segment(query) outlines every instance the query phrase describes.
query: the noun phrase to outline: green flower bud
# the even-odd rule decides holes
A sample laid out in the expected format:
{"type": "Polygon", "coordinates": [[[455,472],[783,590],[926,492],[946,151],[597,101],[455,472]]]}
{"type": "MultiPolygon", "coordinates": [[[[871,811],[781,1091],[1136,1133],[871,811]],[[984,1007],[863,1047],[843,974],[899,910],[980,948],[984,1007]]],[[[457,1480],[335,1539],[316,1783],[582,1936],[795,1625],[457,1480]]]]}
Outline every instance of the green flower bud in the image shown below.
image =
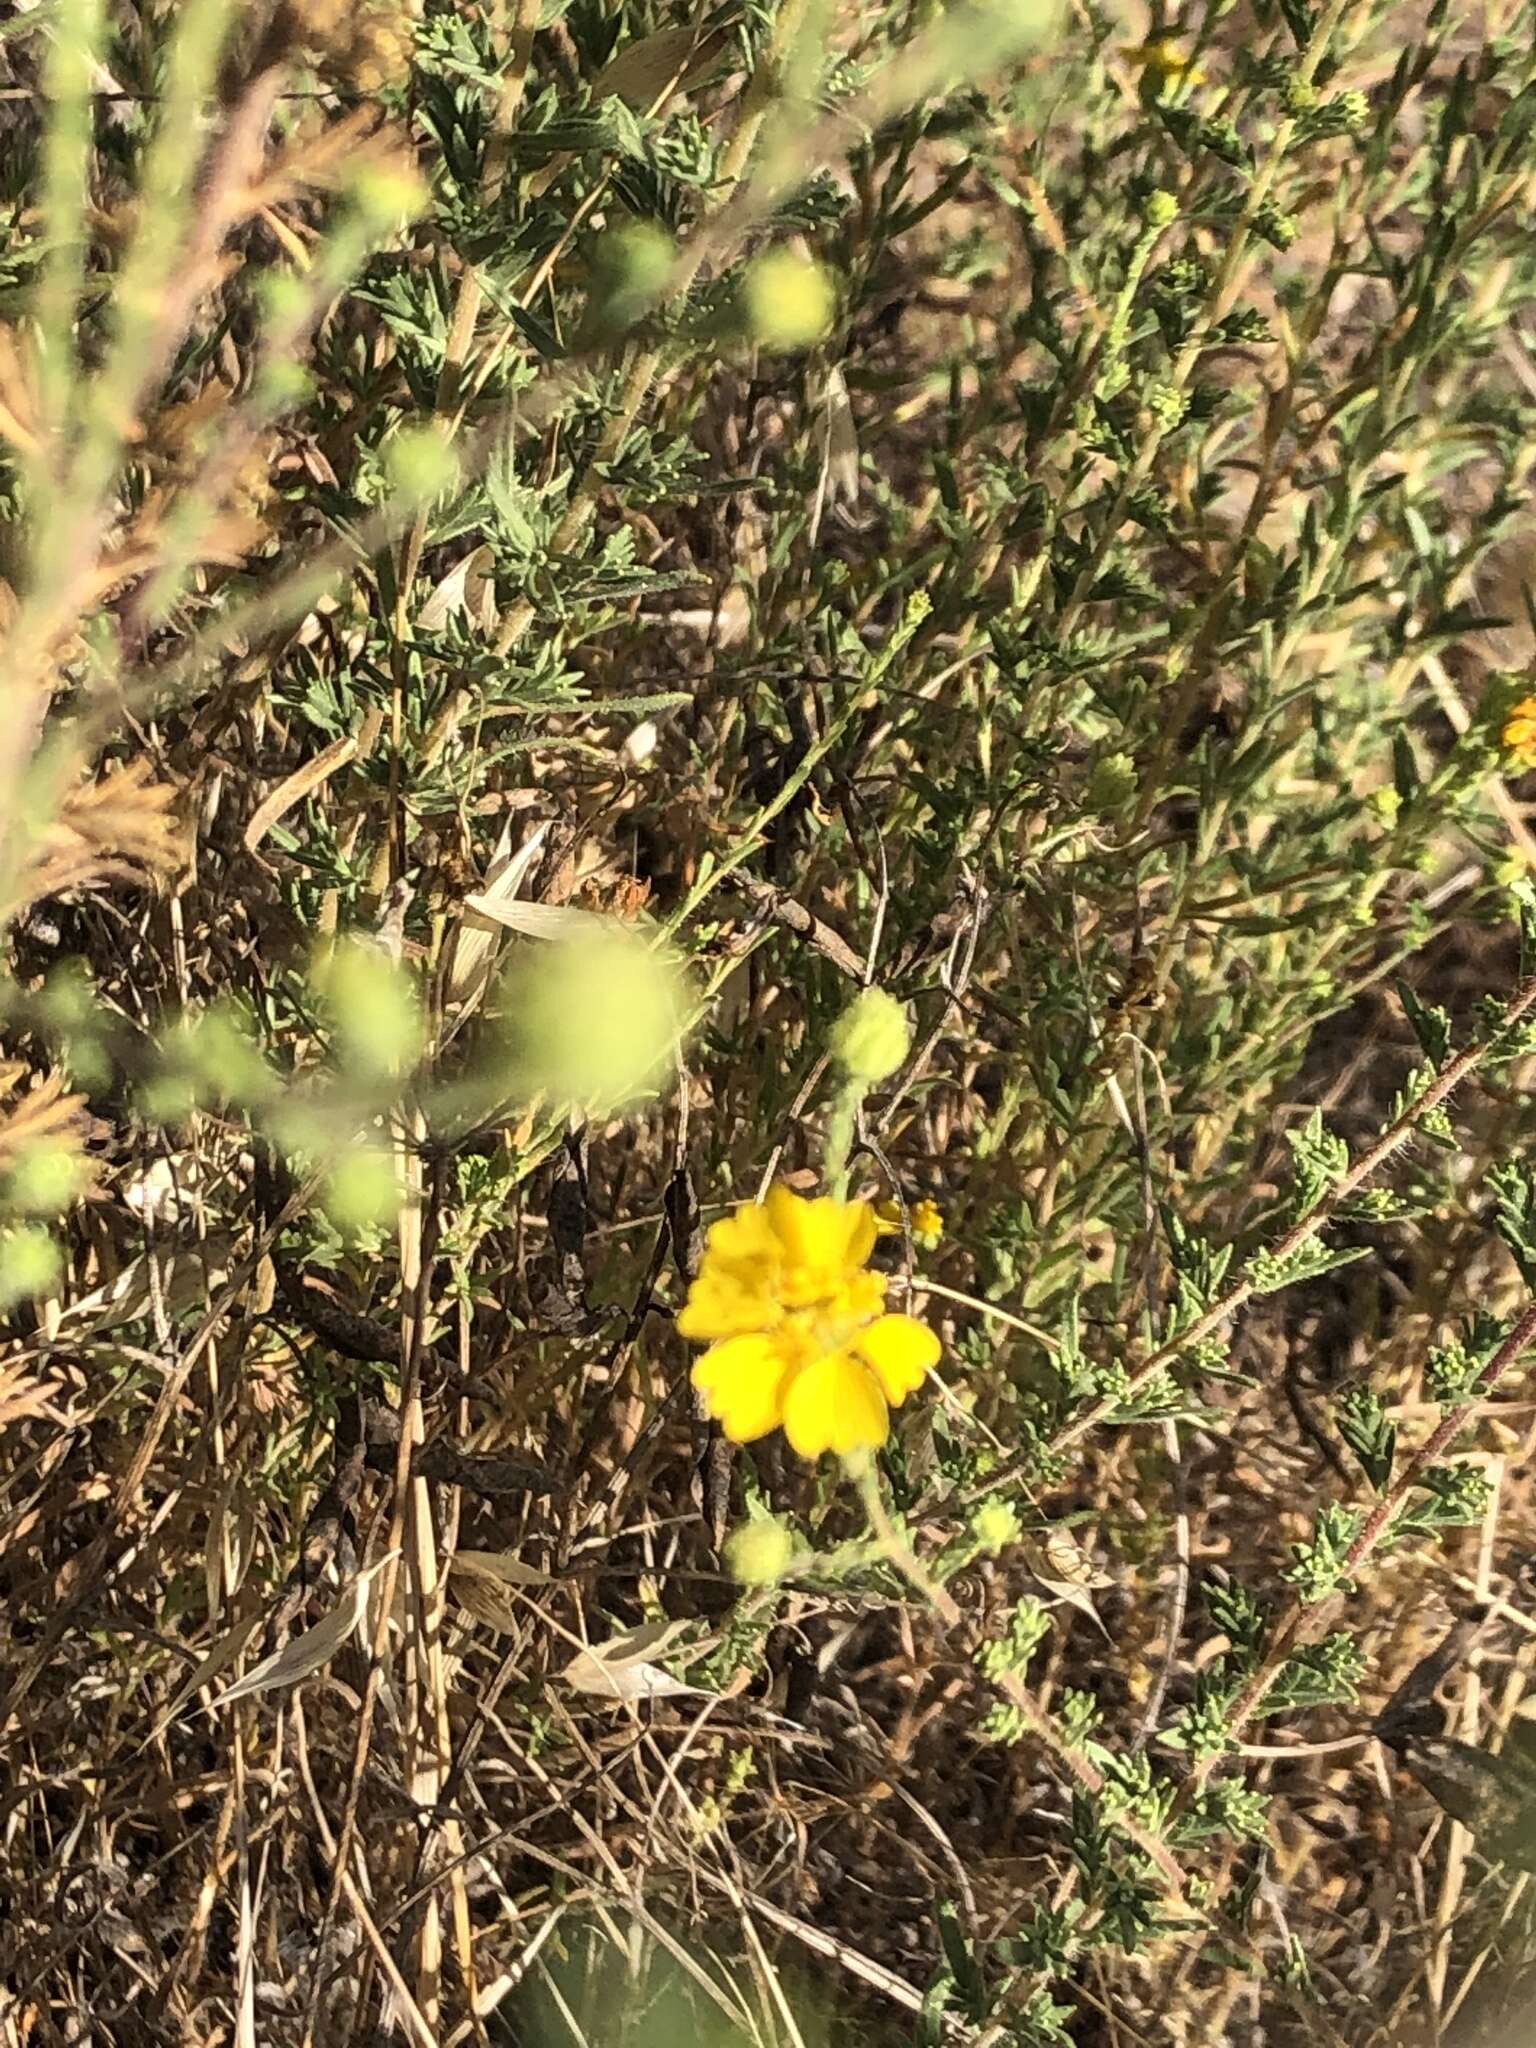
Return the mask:
{"type": "Polygon", "coordinates": [[[1144,215],[1148,227],[1157,229],[1165,228],[1178,218],[1180,210],[1178,199],[1171,193],[1162,189],[1152,191],[1145,202],[1144,215]]]}
{"type": "Polygon", "coordinates": [[[6,1191],[9,1202],[15,1209],[31,1215],[57,1215],[67,1208],[80,1191],[84,1180],[84,1167],[78,1152],[63,1143],[41,1143],[30,1148],[13,1168],[6,1191]]]}
{"type": "Polygon", "coordinates": [[[996,1556],[1020,1537],[1022,1526],[1016,1508],[1005,1501],[994,1499],[981,1503],[972,1517],[971,1532],[975,1540],[987,1554],[996,1556]]]}
{"type": "Polygon", "coordinates": [[[811,347],[825,337],[831,327],[837,303],[832,282],[823,266],[785,247],[767,251],[752,263],[744,283],[744,312],[753,338],[768,349],[797,350],[811,347]]]}
{"type": "Polygon", "coordinates": [[[799,1547],[791,1529],[778,1518],[764,1517],[740,1525],[727,1537],[725,1557],[728,1568],[736,1579],[745,1585],[762,1586],[778,1583],[791,1568],[799,1547]]]}
{"type": "Polygon", "coordinates": [[[311,312],[312,294],[302,279],[284,271],[271,271],[263,274],[258,283],[258,293],[268,329],[292,329],[304,322],[311,312]]]}
{"type": "Polygon", "coordinates": [[[895,1072],[907,1055],[913,1034],[905,1007],[882,989],[867,988],[842,1015],[833,1030],[831,1049],[834,1058],[850,1077],[866,1083],[878,1082],[895,1072]]]}
{"type": "Polygon", "coordinates": [[[188,1024],[180,1050],[196,1099],[247,1105],[264,1101],[273,1093],[274,1079],[257,1043],[236,1012],[217,1006],[188,1024]]]}
{"type": "Polygon", "coordinates": [[[399,1206],[399,1187],[393,1160],[388,1152],[370,1145],[344,1152],[334,1162],[327,1177],[323,1206],[329,1218],[344,1235],[356,1235],[387,1222],[399,1206]]]}
{"type": "Polygon", "coordinates": [[[603,317],[609,325],[624,326],[639,318],[655,304],[664,289],[676,255],[676,244],[664,230],[648,222],[635,222],[609,232],[599,244],[594,261],[603,317]]]}
{"type": "Polygon", "coordinates": [[[1165,432],[1171,431],[1181,423],[1188,409],[1188,394],[1166,383],[1156,382],[1147,387],[1144,398],[1147,408],[1165,432]]]}
{"type": "Polygon", "coordinates": [[[423,504],[446,494],[454,488],[459,478],[459,463],[453,447],[435,426],[402,429],[390,440],[385,451],[386,468],[391,486],[408,504],[423,504]]]}
{"type": "Polygon", "coordinates": [[[594,917],[589,931],[527,946],[509,974],[502,1008],[510,1033],[514,1085],[526,1093],[607,1113],[631,1106],[652,1091],[675,1057],[686,1019],[687,987],[673,954],[652,946],[640,931],[594,917]]]}
{"type": "Polygon", "coordinates": [[[382,231],[402,226],[422,215],[430,198],[425,183],[412,165],[402,159],[397,161],[364,161],[349,174],[346,181],[348,196],[372,228],[382,231]]]}
{"type": "Polygon", "coordinates": [[[1392,785],[1384,785],[1369,793],[1368,801],[1369,805],[1389,828],[1396,824],[1402,806],[1401,793],[1392,785]]]}
{"type": "Polygon", "coordinates": [[[407,972],[384,951],[364,941],[345,942],[323,961],[317,978],[333,1023],[337,1055],[346,1073],[375,1082],[394,1076],[414,1063],[423,1045],[424,1029],[415,989],[407,972]]]}
{"type": "Polygon", "coordinates": [[[0,1309],[6,1309],[49,1288],[58,1277],[62,1262],[58,1246],[46,1230],[37,1225],[25,1225],[7,1232],[0,1240],[0,1309]]]}

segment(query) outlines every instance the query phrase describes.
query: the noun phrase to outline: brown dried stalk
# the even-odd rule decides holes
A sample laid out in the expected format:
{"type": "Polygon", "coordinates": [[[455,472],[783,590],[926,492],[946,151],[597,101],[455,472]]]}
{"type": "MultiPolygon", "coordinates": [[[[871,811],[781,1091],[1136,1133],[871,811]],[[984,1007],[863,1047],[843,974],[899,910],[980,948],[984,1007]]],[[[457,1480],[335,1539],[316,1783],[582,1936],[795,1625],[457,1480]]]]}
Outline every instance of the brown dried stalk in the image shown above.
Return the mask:
{"type": "Polygon", "coordinates": [[[55,817],[47,824],[27,852],[12,886],[11,916],[41,898],[110,881],[173,872],[182,856],[172,808],[176,793],[169,785],[154,782],[148,763],[139,760],[78,785],[66,794],[55,817]]]}
{"type": "Polygon", "coordinates": [[[15,1422],[51,1414],[53,1397],[61,1390],[58,1380],[37,1378],[26,1365],[0,1363],[0,1435],[15,1422]]]}
{"type": "MultiPolygon", "coordinates": [[[[40,1145],[63,1142],[78,1146],[85,1130],[85,1097],[80,1094],[64,1095],[62,1074],[55,1071],[25,1093],[0,1114],[0,1174],[8,1172],[40,1145]]],[[[0,1062],[0,1097],[14,1089],[27,1070],[19,1061],[0,1062]]]]}

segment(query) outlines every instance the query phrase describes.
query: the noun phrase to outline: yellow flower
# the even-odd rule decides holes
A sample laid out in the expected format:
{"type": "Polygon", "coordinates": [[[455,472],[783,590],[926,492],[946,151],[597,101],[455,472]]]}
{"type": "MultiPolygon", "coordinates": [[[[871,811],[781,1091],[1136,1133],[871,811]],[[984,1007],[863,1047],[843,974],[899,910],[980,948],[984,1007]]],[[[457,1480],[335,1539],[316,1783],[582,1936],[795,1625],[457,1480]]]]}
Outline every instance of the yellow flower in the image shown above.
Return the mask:
{"type": "MultiPolygon", "coordinates": [[[[913,1237],[931,1247],[944,1235],[944,1213],[934,1201],[920,1197],[908,1206],[908,1219],[913,1237]]],[[[877,1228],[881,1235],[898,1234],[902,1227],[901,1207],[895,1200],[883,1200],[875,1205],[877,1228]]]]}
{"type": "Polygon", "coordinates": [[[1508,714],[1502,729],[1502,738],[1515,766],[1523,770],[1536,767],[1536,697],[1528,696],[1514,705],[1508,714]]]}
{"type": "Polygon", "coordinates": [[[710,1228],[703,1260],[677,1324],[683,1336],[710,1345],[693,1369],[693,1381],[729,1438],[745,1444],[782,1426],[791,1445],[803,1457],[879,1448],[889,1437],[889,1411],[917,1389],[940,1355],[939,1340],[912,1316],[884,1313],[885,1277],[865,1269],[879,1231],[872,1207],[827,1196],[806,1200],[776,1185],[763,1204],[745,1204],[710,1228]]]}
{"type": "Polygon", "coordinates": [[[1183,55],[1175,42],[1167,38],[1160,38],[1135,46],[1122,46],[1121,55],[1131,62],[1141,64],[1145,73],[1160,81],[1197,85],[1207,82],[1207,76],[1193,60],[1183,55]]]}

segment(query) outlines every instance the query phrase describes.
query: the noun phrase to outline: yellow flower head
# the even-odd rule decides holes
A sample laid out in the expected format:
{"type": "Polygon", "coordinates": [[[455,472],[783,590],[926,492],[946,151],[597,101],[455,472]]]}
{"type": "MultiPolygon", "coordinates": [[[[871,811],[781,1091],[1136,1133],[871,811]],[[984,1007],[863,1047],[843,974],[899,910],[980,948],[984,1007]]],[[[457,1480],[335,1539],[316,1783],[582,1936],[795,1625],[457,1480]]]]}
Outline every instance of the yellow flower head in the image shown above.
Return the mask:
{"type": "Polygon", "coordinates": [[[1141,65],[1144,74],[1158,81],[1196,85],[1207,82],[1207,74],[1191,59],[1185,56],[1171,38],[1159,38],[1139,45],[1122,47],[1121,55],[1129,61],[1141,65]]]}
{"type": "MultiPolygon", "coordinates": [[[[913,1237],[930,1248],[942,1238],[945,1226],[943,1212],[936,1203],[927,1198],[919,1198],[911,1203],[908,1210],[908,1220],[913,1237]]],[[[883,1200],[875,1205],[877,1228],[881,1235],[899,1233],[902,1228],[902,1212],[899,1204],[893,1200],[883,1200]]]]}
{"type": "Polygon", "coordinates": [[[1514,705],[1507,715],[1502,731],[1502,739],[1514,765],[1523,770],[1536,767],[1536,697],[1528,696],[1514,705]]]}
{"type": "Polygon", "coordinates": [[[910,1316],[884,1313],[885,1278],[865,1268],[879,1231],[871,1206],[826,1196],[808,1200],[776,1185],[762,1204],[745,1204],[710,1228],[703,1260],[677,1324],[683,1336],[710,1345],[693,1369],[693,1382],[732,1441],[748,1443],[782,1426],[791,1445],[803,1457],[878,1448],[889,1437],[889,1410],[917,1389],[940,1355],[939,1341],[924,1324],[910,1316]]]}

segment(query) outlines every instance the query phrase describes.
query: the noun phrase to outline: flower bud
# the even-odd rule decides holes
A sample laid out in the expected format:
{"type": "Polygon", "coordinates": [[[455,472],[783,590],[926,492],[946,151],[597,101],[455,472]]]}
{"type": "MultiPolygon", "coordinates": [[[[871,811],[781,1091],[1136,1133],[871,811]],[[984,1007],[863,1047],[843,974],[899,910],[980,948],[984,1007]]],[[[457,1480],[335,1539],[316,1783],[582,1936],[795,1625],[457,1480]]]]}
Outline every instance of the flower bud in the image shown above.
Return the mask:
{"type": "Polygon", "coordinates": [[[791,1529],[778,1518],[766,1517],[740,1524],[728,1537],[725,1548],[726,1563],[733,1576],[744,1585],[772,1585],[782,1579],[792,1566],[798,1547],[791,1529]]]}
{"type": "Polygon", "coordinates": [[[1144,217],[1149,228],[1164,229],[1178,218],[1180,210],[1177,198],[1171,193],[1162,189],[1156,189],[1148,195],[1144,205],[1144,217]]]}
{"type": "Polygon", "coordinates": [[[850,1077],[866,1083],[878,1082],[893,1073],[902,1064],[911,1045],[911,1027],[905,1007],[882,989],[868,988],[844,1012],[833,1031],[831,1049],[834,1058],[850,1077]]]}
{"type": "Polygon", "coordinates": [[[982,1503],[974,1513],[971,1525],[973,1538],[986,1554],[997,1556],[1020,1537],[1022,1526],[1017,1510],[1008,1502],[994,1498],[982,1503]]]}
{"type": "Polygon", "coordinates": [[[50,1234],[39,1225],[23,1224],[0,1236],[0,1309],[9,1309],[21,1301],[45,1291],[55,1283],[62,1269],[62,1261],[58,1246],[50,1234]]]}
{"type": "Polygon", "coordinates": [[[653,947],[639,930],[593,916],[589,927],[575,935],[529,946],[514,965],[503,988],[513,1080],[520,1092],[606,1114],[629,1108],[654,1091],[676,1056],[687,1019],[689,992],[678,961],[669,949],[653,947]]]}
{"type": "Polygon", "coordinates": [[[769,250],[755,260],[748,271],[744,288],[744,311],[752,337],[764,347],[777,350],[807,349],[824,338],[832,326],[837,301],[829,273],[813,259],[783,247],[769,250]]]}

